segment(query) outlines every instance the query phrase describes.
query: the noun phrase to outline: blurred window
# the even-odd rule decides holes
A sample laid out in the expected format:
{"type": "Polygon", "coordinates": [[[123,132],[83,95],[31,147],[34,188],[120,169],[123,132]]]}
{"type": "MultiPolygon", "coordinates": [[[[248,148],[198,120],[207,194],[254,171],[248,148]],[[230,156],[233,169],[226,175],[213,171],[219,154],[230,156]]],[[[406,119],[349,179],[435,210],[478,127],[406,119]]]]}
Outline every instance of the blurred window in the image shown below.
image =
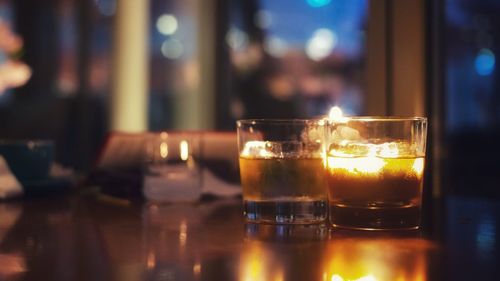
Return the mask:
{"type": "Polygon", "coordinates": [[[339,106],[348,114],[363,114],[364,80],[364,71],[366,52],[365,37],[367,21],[368,0],[305,0],[297,1],[275,0],[238,0],[230,2],[230,19],[226,39],[229,48],[232,80],[231,90],[230,119],[247,118],[305,118],[326,114],[331,106],[339,106]]]}
{"type": "MultiPolygon", "coordinates": [[[[364,109],[364,72],[366,51],[365,40],[368,0],[228,0],[212,2],[216,15],[213,29],[216,47],[213,54],[203,53],[204,57],[215,57],[214,73],[216,129],[234,130],[234,119],[268,117],[311,117],[325,114],[331,106],[338,105],[349,114],[361,114],[364,109]]],[[[2,123],[0,138],[47,138],[57,140],[58,158],[61,163],[84,169],[89,167],[106,135],[110,92],[113,20],[117,4],[116,0],[0,0],[0,18],[10,24],[14,32],[22,38],[24,46],[17,56],[32,68],[32,75],[27,84],[14,90],[9,90],[0,96],[0,119],[2,123]]],[[[202,45],[200,34],[210,29],[199,30],[203,11],[198,0],[150,0],[150,81],[149,128],[153,130],[196,128],[198,111],[193,105],[206,106],[200,103],[200,77],[206,78],[207,73],[200,73],[200,53],[208,50],[202,45]]]]}
{"type": "Polygon", "coordinates": [[[497,65],[500,52],[500,20],[497,15],[500,10],[500,2],[493,0],[468,1],[464,0],[446,0],[446,40],[445,44],[446,64],[447,125],[451,133],[467,130],[480,130],[500,126],[500,72],[497,65]]]}
{"type": "Polygon", "coordinates": [[[149,116],[149,126],[151,130],[172,129],[187,129],[193,126],[189,119],[197,117],[196,113],[185,109],[197,99],[198,81],[198,59],[197,54],[198,50],[197,39],[197,0],[177,0],[171,1],[151,0],[150,27],[150,93],[149,116]]]}
{"type": "Polygon", "coordinates": [[[500,156],[500,151],[496,148],[500,134],[500,72],[498,66],[498,61],[500,54],[500,19],[498,15],[500,11],[500,2],[495,0],[479,0],[475,1],[459,0],[444,0],[444,7],[444,46],[445,100],[444,104],[445,116],[445,147],[447,159],[445,163],[449,177],[448,185],[452,192],[469,195],[493,195],[500,196],[500,193],[496,187],[500,185],[500,176],[498,172],[498,160],[500,156]]]}

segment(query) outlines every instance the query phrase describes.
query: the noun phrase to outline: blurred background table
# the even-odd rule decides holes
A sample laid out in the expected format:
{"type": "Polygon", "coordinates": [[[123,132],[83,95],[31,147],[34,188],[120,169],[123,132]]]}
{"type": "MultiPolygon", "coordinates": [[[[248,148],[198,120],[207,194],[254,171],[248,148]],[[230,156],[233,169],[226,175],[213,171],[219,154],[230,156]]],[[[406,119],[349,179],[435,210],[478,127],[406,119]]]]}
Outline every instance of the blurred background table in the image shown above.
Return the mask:
{"type": "Polygon", "coordinates": [[[500,203],[492,200],[451,198],[434,203],[425,212],[425,228],[415,232],[358,232],[333,230],[324,225],[298,226],[246,225],[242,219],[240,198],[205,201],[197,204],[170,204],[132,203],[102,196],[93,191],[70,196],[23,199],[0,204],[0,280],[274,280],[364,280],[493,280],[500,271],[500,246],[496,227],[500,219],[500,203]]]}

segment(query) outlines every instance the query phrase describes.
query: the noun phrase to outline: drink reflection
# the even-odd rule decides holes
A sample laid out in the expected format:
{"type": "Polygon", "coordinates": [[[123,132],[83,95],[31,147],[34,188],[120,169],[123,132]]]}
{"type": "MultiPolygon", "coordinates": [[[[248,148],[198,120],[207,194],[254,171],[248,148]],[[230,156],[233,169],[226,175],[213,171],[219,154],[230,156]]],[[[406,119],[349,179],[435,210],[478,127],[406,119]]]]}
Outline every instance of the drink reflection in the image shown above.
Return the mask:
{"type": "Polygon", "coordinates": [[[239,280],[244,281],[249,281],[268,280],[279,281],[284,280],[284,269],[283,260],[271,249],[260,243],[255,241],[251,241],[245,244],[245,249],[242,255],[240,265],[240,276],[239,280]]]}
{"type": "Polygon", "coordinates": [[[19,219],[22,213],[23,209],[22,205],[18,204],[11,204],[3,203],[0,207],[0,276],[0,280],[4,280],[12,277],[16,277],[27,271],[25,256],[22,254],[5,252],[3,249],[4,239],[9,231],[12,229],[19,219]]]}
{"type": "Polygon", "coordinates": [[[177,205],[148,204],[143,209],[145,221],[144,233],[145,249],[144,255],[145,273],[148,279],[187,280],[198,280],[197,276],[201,268],[197,258],[202,247],[199,243],[201,241],[197,233],[200,233],[201,223],[200,221],[201,215],[199,207],[189,204],[177,205]],[[196,270],[196,263],[198,266],[196,270]]]}
{"type": "Polygon", "coordinates": [[[320,264],[322,248],[328,237],[328,227],[324,225],[277,225],[255,224],[246,224],[244,246],[240,253],[238,280],[245,281],[272,280],[270,281],[289,280],[321,280],[321,273],[316,265],[320,264]]]}
{"type": "Polygon", "coordinates": [[[144,243],[142,256],[143,260],[144,275],[146,280],[210,280],[214,276],[220,276],[221,280],[229,280],[232,272],[228,271],[225,264],[233,260],[229,257],[231,250],[235,249],[234,245],[238,245],[242,236],[241,232],[234,233],[234,237],[226,237],[221,234],[226,233],[232,227],[221,222],[230,219],[235,222],[241,219],[239,210],[235,212],[227,208],[235,208],[235,206],[220,200],[214,202],[202,204],[148,204],[143,207],[143,235],[144,243]],[[202,257],[219,256],[224,257],[216,260],[206,259],[202,257]],[[234,217],[227,217],[227,212],[234,213],[234,217]]]}
{"type": "Polygon", "coordinates": [[[329,227],[323,224],[301,225],[283,225],[261,224],[245,224],[245,237],[247,240],[251,240],[273,242],[288,242],[293,243],[318,241],[323,240],[328,238],[329,227]]]}
{"type": "Polygon", "coordinates": [[[423,281],[427,280],[427,257],[428,253],[433,247],[431,243],[417,237],[404,237],[364,235],[356,235],[342,234],[334,234],[325,249],[323,265],[323,280],[328,281],[380,281],[385,280],[408,281],[423,281]]]}
{"type": "Polygon", "coordinates": [[[400,234],[391,233],[381,234],[368,234],[360,232],[330,230],[322,225],[307,226],[260,225],[249,224],[245,226],[245,239],[239,262],[239,280],[245,281],[268,280],[312,280],[335,281],[424,281],[428,279],[428,256],[434,248],[432,243],[419,237],[419,232],[412,232],[400,234]]]}

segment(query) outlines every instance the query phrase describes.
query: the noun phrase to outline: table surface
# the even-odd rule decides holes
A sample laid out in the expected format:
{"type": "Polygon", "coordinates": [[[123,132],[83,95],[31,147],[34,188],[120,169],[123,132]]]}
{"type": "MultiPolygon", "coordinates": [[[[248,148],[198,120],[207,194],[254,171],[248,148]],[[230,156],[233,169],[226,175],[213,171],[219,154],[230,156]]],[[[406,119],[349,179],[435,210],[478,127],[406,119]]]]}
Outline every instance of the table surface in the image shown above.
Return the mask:
{"type": "Polygon", "coordinates": [[[330,228],[326,225],[300,226],[280,226],[245,224],[242,218],[241,202],[237,199],[222,199],[195,204],[170,204],[134,203],[106,198],[92,193],[66,196],[27,199],[0,203],[0,280],[235,280],[326,280],[330,281],[433,280],[500,280],[500,245],[499,240],[500,206],[497,200],[452,198],[434,202],[426,211],[425,227],[421,231],[405,232],[383,232],[343,231],[330,228]]]}

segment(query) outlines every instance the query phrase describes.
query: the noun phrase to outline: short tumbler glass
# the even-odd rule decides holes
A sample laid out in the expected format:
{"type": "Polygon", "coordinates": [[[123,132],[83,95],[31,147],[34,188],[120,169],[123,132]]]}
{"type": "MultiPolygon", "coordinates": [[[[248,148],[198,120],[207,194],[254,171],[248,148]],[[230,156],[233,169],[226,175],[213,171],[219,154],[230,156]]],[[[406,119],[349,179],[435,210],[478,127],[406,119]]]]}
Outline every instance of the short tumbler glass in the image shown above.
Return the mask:
{"type": "Polygon", "coordinates": [[[143,186],[143,193],[145,198],[154,202],[196,202],[199,198],[201,194],[202,176],[199,163],[200,135],[195,133],[181,132],[170,133],[164,132],[158,133],[152,133],[146,136],[145,149],[145,166],[143,186]]]}
{"type": "Polygon", "coordinates": [[[247,222],[283,224],[306,224],[323,222],[327,216],[327,199],[326,182],[322,157],[324,150],[324,120],[299,120],[295,119],[283,120],[260,119],[258,120],[237,120],[237,126],[241,182],[243,190],[244,214],[247,222]]]}
{"type": "Polygon", "coordinates": [[[333,226],[344,228],[374,230],[410,229],[417,229],[420,224],[424,164],[426,144],[427,119],[422,117],[345,117],[338,120],[330,120],[326,130],[326,163],[329,200],[329,219],[333,226]]]}

